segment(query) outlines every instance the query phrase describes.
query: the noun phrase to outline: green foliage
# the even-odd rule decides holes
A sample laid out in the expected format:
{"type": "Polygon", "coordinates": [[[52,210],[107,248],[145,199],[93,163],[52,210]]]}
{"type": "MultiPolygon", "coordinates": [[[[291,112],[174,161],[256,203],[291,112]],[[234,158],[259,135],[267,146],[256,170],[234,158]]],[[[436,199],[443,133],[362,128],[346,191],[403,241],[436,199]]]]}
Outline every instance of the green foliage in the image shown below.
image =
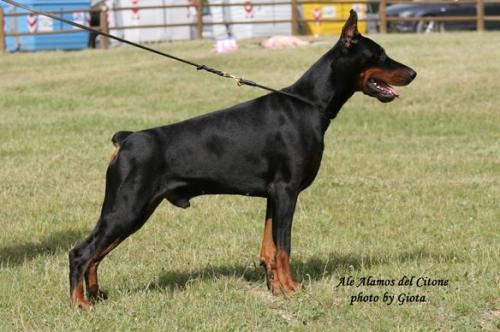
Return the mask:
{"type": "MultiPolygon", "coordinates": [[[[125,47],[108,51],[60,52],[0,56],[0,225],[0,331],[35,330],[59,331],[78,330],[340,330],[494,330],[499,327],[500,195],[500,125],[498,63],[499,33],[464,33],[426,36],[373,36],[394,58],[415,68],[419,77],[408,87],[400,88],[401,99],[386,105],[358,94],[346,106],[328,130],[323,163],[316,182],[301,195],[294,223],[292,261],[295,277],[304,281],[306,290],[290,298],[273,297],[266,291],[263,272],[257,263],[264,220],[265,200],[228,196],[210,196],[193,199],[192,209],[182,210],[165,203],[161,205],[147,224],[109,255],[100,267],[100,283],[111,297],[89,314],[69,309],[67,251],[85,237],[97,220],[103,195],[105,170],[111,149],[110,137],[117,130],[133,130],[166,124],[232,105],[264,93],[210,75],[138,50],[125,47]],[[406,275],[449,279],[449,287],[335,287],[341,278],[350,275],[357,279],[366,276],[396,280],[406,275]],[[382,303],[350,303],[351,296],[360,293],[382,295],[387,291],[425,294],[428,302],[386,305],[382,303]]],[[[221,56],[210,54],[211,42],[190,42],[158,45],[160,49],[278,88],[292,83],[327,49],[328,45],[277,51],[258,49],[254,40],[242,43],[240,52],[221,56]]]]}

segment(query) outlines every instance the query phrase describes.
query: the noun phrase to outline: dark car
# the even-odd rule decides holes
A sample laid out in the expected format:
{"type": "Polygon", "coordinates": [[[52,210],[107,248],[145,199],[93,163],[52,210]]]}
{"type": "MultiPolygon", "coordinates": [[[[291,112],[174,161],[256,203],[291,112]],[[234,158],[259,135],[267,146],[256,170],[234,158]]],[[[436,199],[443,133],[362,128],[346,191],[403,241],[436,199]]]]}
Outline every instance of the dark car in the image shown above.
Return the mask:
{"type": "MultiPolygon", "coordinates": [[[[431,32],[465,30],[476,30],[476,20],[464,21],[441,21],[434,19],[438,17],[465,16],[476,17],[477,8],[475,3],[462,3],[459,0],[455,3],[431,4],[420,3],[400,4],[391,5],[386,8],[386,13],[387,17],[399,17],[403,18],[410,17],[422,18],[416,21],[388,21],[387,27],[387,31],[392,32],[419,32],[417,33],[431,32]]],[[[486,16],[500,16],[500,3],[489,3],[485,2],[484,7],[486,16]]],[[[485,29],[491,30],[500,29],[500,21],[485,21],[485,29]]]]}

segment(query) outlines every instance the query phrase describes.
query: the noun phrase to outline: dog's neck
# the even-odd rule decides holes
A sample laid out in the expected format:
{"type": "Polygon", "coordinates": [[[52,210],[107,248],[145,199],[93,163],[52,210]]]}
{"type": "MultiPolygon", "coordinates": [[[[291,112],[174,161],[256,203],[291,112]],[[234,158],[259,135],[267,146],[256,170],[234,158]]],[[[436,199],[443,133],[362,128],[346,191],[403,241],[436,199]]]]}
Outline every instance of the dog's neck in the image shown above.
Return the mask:
{"type": "Polygon", "coordinates": [[[338,65],[336,60],[342,56],[339,44],[337,45],[320,58],[309,70],[307,70],[299,80],[285,90],[298,95],[314,103],[317,109],[331,119],[335,118],[343,105],[354,93],[353,84],[353,74],[345,72],[345,69],[338,65]]]}

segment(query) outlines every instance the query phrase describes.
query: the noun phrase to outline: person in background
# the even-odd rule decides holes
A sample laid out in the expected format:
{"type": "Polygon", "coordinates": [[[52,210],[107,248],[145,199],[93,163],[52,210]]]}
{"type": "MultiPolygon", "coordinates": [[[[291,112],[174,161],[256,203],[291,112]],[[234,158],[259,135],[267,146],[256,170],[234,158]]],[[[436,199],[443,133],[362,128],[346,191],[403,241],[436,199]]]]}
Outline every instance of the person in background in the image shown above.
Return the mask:
{"type": "MultiPolygon", "coordinates": [[[[91,0],[91,5],[90,20],[89,24],[91,28],[92,27],[96,28],[100,27],[100,16],[106,0],[91,0]]],[[[96,41],[98,34],[94,32],[90,32],[89,34],[88,47],[91,48],[96,48],[96,41]]]]}

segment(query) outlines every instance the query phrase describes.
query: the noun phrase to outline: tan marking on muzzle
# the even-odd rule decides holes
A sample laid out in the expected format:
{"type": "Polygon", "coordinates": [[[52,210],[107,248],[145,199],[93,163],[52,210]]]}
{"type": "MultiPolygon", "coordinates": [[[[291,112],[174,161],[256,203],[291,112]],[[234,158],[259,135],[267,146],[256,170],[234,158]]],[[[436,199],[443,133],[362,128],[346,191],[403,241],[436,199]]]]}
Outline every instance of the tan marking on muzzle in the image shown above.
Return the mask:
{"type": "Polygon", "coordinates": [[[409,84],[411,80],[408,73],[405,69],[400,69],[388,70],[381,68],[376,67],[372,67],[360,73],[356,86],[358,91],[362,91],[366,85],[368,80],[372,78],[381,80],[388,84],[397,86],[401,86],[409,84]]]}

